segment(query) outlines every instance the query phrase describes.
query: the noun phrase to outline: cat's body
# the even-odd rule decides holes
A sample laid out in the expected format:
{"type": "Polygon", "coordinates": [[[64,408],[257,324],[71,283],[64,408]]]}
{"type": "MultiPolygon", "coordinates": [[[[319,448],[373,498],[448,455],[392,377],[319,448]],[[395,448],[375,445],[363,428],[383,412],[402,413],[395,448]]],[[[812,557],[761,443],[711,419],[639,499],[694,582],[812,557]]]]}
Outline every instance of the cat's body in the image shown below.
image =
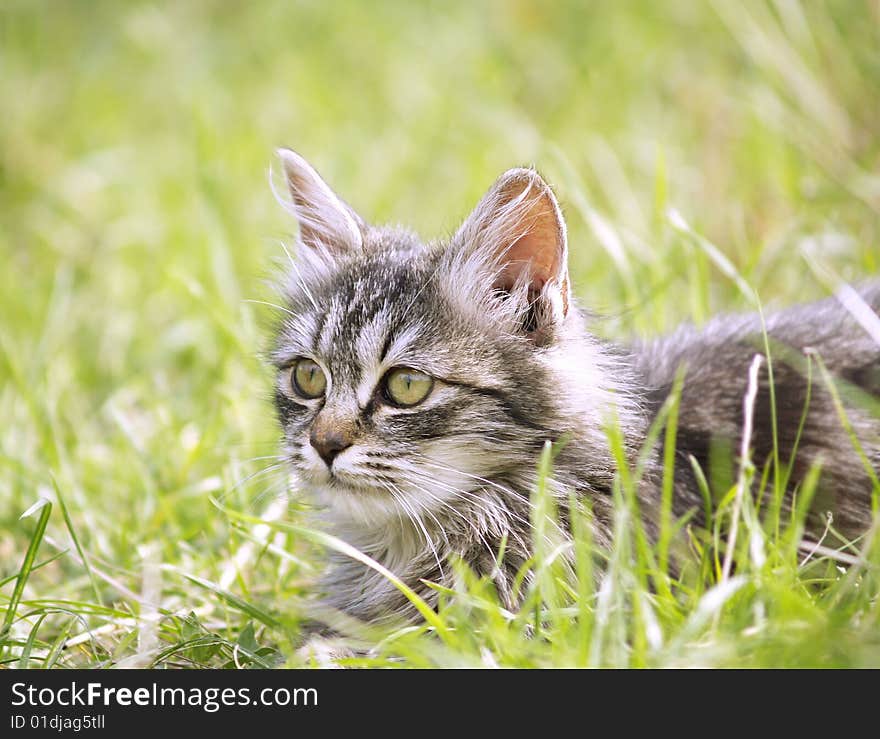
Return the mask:
{"type": "MultiPolygon", "coordinates": [[[[452,560],[462,558],[478,574],[493,577],[503,603],[515,608],[514,577],[531,554],[531,497],[545,443],[559,443],[550,482],[565,537],[570,500],[589,502],[596,544],[610,546],[612,527],[612,488],[617,467],[608,442],[607,424],[620,425],[627,458],[634,461],[681,365],[686,368],[680,406],[674,505],[676,516],[696,508],[698,521],[704,505],[688,457],[707,467],[710,447],[739,448],[748,366],[763,346],[760,322],[755,317],[718,319],[699,331],[685,328],[662,340],[628,347],[609,346],[593,337],[571,297],[566,266],[567,247],[564,223],[552,192],[534,171],[513,169],[500,179],[451,241],[425,245],[407,231],[366,226],[298,155],[283,150],[282,157],[300,228],[300,244],[283,292],[287,302],[271,357],[278,370],[276,404],[297,486],[312,492],[331,531],[389,569],[431,604],[437,595],[424,581],[454,586],[452,560]]],[[[813,349],[832,373],[876,395],[880,384],[880,347],[834,299],[767,318],[771,346],[789,347],[791,365],[772,351],[780,458],[787,462],[807,397],[804,348],[813,349]]],[[[824,461],[820,501],[833,511],[837,528],[855,537],[871,524],[871,482],[814,367],[808,415],[788,489],[795,487],[818,456],[824,461]]],[[[321,588],[327,605],[366,621],[415,614],[410,604],[385,576],[343,555],[333,554],[321,588]]],[[[659,448],[648,455],[638,493],[648,532],[655,531],[661,482],[659,448]]],[[[766,364],[755,406],[754,461],[761,466],[772,449],[766,364]]],[[[880,469],[880,419],[850,405],[847,409],[872,468],[880,469]]],[[[875,314],[880,308],[880,286],[862,293],[875,314]]]]}
{"type": "MultiPolygon", "coordinates": [[[[871,521],[871,478],[841,418],[819,363],[834,377],[834,389],[845,403],[846,421],[852,426],[873,471],[880,470],[880,420],[877,399],[880,395],[880,346],[836,298],[795,306],[769,315],[765,320],[771,363],[763,362],[753,407],[752,459],[760,471],[774,453],[774,407],[779,474],[793,458],[785,504],[815,463],[821,464],[821,478],[811,510],[812,534],[821,535],[826,514],[831,512],[833,529],[851,540],[865,532],[871,521]],[[772,370],[773,402],[769,377],[772,370]]],[[[749,366],[755,353],[766,353],[760,315],[718,316],[698,331],[686,326],[667,337],[633,347],[632,362],[646,396],[658,404],[668,393],[679,365],[687,368],[682,388],[676,442],[676,492],[673,509],[679,515],[702,504],[687,456],[692,455],[707,474],[714,473],[717,490],[732,480],[744,425],[744,408],[749,366]],[[710,465],[713,445],[720,455],[731,454],[727,462],[715,454],[710,465]]],[[[880,283],[863,287],[860,300],[876,314],[880,312],[880,283]]]]}

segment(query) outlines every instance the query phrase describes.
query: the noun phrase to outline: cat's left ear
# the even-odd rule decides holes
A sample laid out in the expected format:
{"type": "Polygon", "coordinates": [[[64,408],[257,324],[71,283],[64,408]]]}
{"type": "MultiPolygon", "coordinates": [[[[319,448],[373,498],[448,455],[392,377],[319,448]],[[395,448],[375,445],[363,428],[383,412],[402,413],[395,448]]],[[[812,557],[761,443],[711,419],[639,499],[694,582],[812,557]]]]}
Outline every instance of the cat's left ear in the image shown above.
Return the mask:
{"type": "Polygon", "coordinates": [[[332,253],[339,253],[362,247],[362,221],[347,204],[342,201],[304,158],[289,149],[278,149],[277,154],[282,164],[286,182],[293,201],[282,203],[294,212],[299,224],[300,239],[305,245],[315,248],[326,248],[332,253]]]}
{"type": "Polygon", "coordinates": [[[537,172],[531,169],[517,168],[504,173],[483,198],[456,234],[454,241],[462,248],[486,258],[494,267],[493,288],[510,293],[523,292],[534,308],[530,320],[539,324],[529,327],[537,340],[545,327],[539,323],[560,320],[567,315],[571,299],[567,265],[567,240],[565,222],[559,205],[550,187],[537,172]]]}

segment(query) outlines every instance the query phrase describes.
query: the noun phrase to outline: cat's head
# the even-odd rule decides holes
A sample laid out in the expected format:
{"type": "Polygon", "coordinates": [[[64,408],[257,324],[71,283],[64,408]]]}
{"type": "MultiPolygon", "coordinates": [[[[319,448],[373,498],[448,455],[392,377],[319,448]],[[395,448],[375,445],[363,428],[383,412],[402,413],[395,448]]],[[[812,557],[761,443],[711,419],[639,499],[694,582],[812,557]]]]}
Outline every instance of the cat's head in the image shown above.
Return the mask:
{"type": "Polygon", "coordinates": [[[323,503],[351,522],[373,525],[392,519],[435,516],[498,486],[533,474],[542,446],[584,423],[598,424],[602,379],[598,367],[598,349],[584,333],[571,299],[566,260],[566,229],[558,203],[545,181],[532,169],[512,169],[501,176],[451,239],[426,244],[404,229],[370,226],[334,193],[309,164],[293,151],[279,151],[291,199],[285,203],[299,222],[299,233],[282,290],[285,303],[271,357],[277,371],[276,404],[285,439],[284,450],[301,484],[315,491],[323,503]]]}

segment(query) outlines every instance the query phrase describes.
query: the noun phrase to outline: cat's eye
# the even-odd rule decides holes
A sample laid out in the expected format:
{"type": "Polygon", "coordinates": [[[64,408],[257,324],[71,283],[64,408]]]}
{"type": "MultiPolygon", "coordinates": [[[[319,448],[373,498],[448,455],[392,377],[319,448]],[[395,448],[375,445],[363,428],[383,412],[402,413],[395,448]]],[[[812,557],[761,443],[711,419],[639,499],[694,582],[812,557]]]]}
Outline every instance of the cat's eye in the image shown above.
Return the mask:
{"type": "Polygon", "coordinates": [[[392,404],[402,407],[414,406],[424,400],[432,390],[434,382],[432,377],[424,373],[405,367],[392,369],[384,378],[384,392],[386,397],[392,404]]]}
{"type": "Polygon", "coordinates": [[[308,399],[313,399],[323,395],[326,388],[326,377],[318,364],[309,358],[299,358],[293,366],[291,374],[291,386],[298,395],[308,399]]]}

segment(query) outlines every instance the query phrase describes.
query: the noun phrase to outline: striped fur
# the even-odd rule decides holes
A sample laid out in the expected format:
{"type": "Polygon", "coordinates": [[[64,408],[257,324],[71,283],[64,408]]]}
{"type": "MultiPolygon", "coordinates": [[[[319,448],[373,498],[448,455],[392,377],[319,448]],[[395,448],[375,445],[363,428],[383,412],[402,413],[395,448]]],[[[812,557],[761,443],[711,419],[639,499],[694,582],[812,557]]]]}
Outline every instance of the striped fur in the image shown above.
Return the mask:
{"type": "MultiPolygon", "coordinates": [[[[531,554],[530,502],[539,456],[546,443],[562,441],[551,483],[565,524],[571,499],[589,502],[596,543],[608,547],[611,539],[611,490],[616,469],[604,429],[612,420],[623,428],[627,454],[633,459],[682,362],[688,367],[681,409],[675,512],[702,506],[687,455],[707,464],[712,439],[735,443],[741,427],[745,369],[758,346],[760,327],[754,318],[720,318],[701,331],[685,327],[668,338],[629,347],[610,346],[592,337],[567,285],[565,227],[553,193],[533,170],[512,170],[500,179],[452,239],[425,244],[406,229],[369,226],[353,213],[299,156],[281,153],[301,232],[281,290],[287,307],[280,317],[271,358],[277,370],[276,403],[296,487],[308,491],[320,506],[323,525],[397,574],[430,604],[437,598],[424,580],[454,586],[453,559],[462,558],[476,573],[493,577],[504,604],[515,608],[514,576],[531,554]],[[387,370],[404,365],[435,377],[434,389],[425,401],[409,409],[383,403],[379,387],[387,370]],[[354,428],[355,441],[328,466],[310,444],[310,429],[318,413],[330,414],[354,428]],[[324,371],[328,385],[323,398],[304,400],[291,390],[290,367],[298,356],[315,360],[324,371]],[[504,541],[504,562],[496,561],[504,541]]],[[[880,386],[880,349],[834,300],[780,314],[769,321],[771,339],[800,357],[808,345],[823,354],[830,369],[875,394],[880,386]]],[[[870,520],[869,485],[824,392],[817,388],[802,444],[805,453],[791,480],[795,485],[814,458],[827,452],[824,501],[852,534],[864,530],[870,520]]],[[[332,555],[321,587],[326,605],[367,621],[416,613],[385,577],[340,555],[332,555]]],[[[804,392],[801,368],[776,361],[779,429],[797,428],[804,392]]],[[[639,492],[648,530],[653,532],[660,484],[653,451],[639,492]]],[[[880,467],[880,427],[876,417],[854,410],[856,424],[875,469],[880,467]]],[[[766,422],[757,436],[756,459],[768,454],[766,422]]],[[[865,292],[865,300],[878,311],[880,288],[865,292]]],[[[757,417],[766,420],[766,391],[757,417]]]]}

